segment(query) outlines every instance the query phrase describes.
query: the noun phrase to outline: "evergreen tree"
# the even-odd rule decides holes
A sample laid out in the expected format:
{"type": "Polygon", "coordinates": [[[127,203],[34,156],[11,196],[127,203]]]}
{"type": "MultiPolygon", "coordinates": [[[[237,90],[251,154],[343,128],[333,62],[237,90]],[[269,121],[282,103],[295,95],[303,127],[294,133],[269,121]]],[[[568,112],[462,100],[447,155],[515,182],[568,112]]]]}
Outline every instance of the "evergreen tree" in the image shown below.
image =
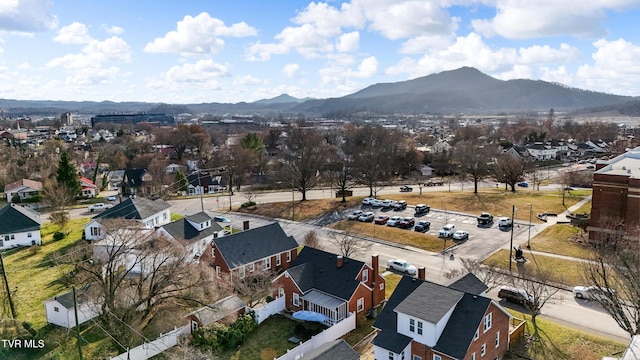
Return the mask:
{"type": "Polygon", "coordinates": [[[75,165],[72,162],[67,152],[62,152],[58,167],[56,178],[58,184],[66,188],[71,194],[78,195],[81,191],[81,185],[75,165]]]}
{"type": "Polygon", "coordinates": [[[181,191],[188,192],[189,188],[189,183],[187,178],[183,172],[182,171],[178,171],[175,176],[175,180],[177,191],[181,191]]]}

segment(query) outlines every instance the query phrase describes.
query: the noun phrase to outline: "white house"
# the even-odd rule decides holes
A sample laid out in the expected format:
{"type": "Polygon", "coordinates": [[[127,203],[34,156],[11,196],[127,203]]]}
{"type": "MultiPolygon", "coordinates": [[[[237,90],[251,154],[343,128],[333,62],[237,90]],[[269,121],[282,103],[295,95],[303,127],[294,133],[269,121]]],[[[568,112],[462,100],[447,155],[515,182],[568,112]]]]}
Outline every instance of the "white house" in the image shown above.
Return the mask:
{"type": "Polygon", "coordinates": [[[0,210],[0,249],[5,249],[22,246],[40,245],[41,241],[40,228],[41,224],[40,215],[36,212],[28,208],[14,204],[9,204],[0,210]]]}
{"type": "Polygon", "coordinates": [[[106,176],[106,183],[107,181],[106,189],[110,191],[117,190],[119,190],[121,184],[124,178],[124,176],[125,170],[116,170],[114,171],[109,171],[106,176]]]}
{"type": "Polygon", "coordinates": [[[547,146],[541,143],[537,143],[527,146],[527,151],[529,155],[538,160],[542,161],[551,160],[556,158],[557,149],[555,147],[547,146]]]}
{"type": "Polygon", "coordinates": [[[87,198],[91,198],[95,197],[97,192],[97,188],[95,184],[89,179],[85,177],[80,177],[79,179],[80,181],[82,190],[81,191],[81,196],[87,198]]]}
{"type": "Polygon", "coordinates": [[[195,214],[187,216],[183,218],[162,226],[157,231],[159,236],[163,236],[168,239],[174,241],[179,241],[181,240],[186,242],[186,247],[190,249],[194,259],[197,260],[214,239],[225,236],[225,230],[207,214],[203,211],[195,214]]]}
{"type": "Polygon", "coordinates": [[[21,201],[22,201],[40,194],[43,188],[42,182],[38,181],[26,179],[22,179],[11,183],[6,185],[4,190],[7,200],[7,202],[11,203],[15,194],[21,201]]]}
{"type": "Polygon", "coordinates": [[[119,204],[93,217],[91,221],[84,227],[84,235],[86,240],[98,240],[104,237],[104,231],[101,222],[107,219],[121,219],[134,220],[140,223],[144,228],[151,229],[167,224],[171,222],[170,205],[164,201],[160,199],[153,201],[145,198],[137,197],[135,198],[127,198],[119,204]]]}
{"type": "MultiPolygon", "coordinates": [[[[47,323],[57,325],[66,328],[73,328],[76,324],[76,320],[74,308],[73,294],[70,290],[69,292],[56,296],[45,301],[45,310],[47,323]]],[[[76,290],[76,296],[78,323],[81,324],[94,318],[100,314],[101,310],[99,305],[91,300],[85,290],[76,290]]]]}

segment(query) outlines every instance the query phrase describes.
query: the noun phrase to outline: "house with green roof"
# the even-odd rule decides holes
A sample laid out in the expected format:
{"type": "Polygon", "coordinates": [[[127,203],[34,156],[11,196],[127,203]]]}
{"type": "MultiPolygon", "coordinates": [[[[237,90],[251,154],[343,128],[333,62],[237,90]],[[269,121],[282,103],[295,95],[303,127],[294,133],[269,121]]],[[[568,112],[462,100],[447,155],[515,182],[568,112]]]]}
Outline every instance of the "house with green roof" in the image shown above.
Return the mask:
{"type": "Polygon", "coordinates": [[[40,245],[41,241],[40,229],[41,225],[40,215],[32,209],[15,204],[10,204],[0,209],[0,249],[6,249],[25,246],[40,245]]]}

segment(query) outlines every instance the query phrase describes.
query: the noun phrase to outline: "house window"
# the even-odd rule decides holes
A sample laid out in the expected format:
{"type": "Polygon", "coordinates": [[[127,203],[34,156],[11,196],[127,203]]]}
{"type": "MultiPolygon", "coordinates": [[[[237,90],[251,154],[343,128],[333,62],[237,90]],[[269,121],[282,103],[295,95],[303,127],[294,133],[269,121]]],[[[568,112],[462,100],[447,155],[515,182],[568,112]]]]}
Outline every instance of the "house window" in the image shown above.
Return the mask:
{"type": "Polygon", "coordinates": [[[433,360],[442,360],[441,356],[439,355],[433,354],[433,360]]]}
{"type": "Polygon", "coordinates": [[[291,261],[291,251],[287,251],[286,256],[286,261],[289,262],[291,261]]]}
{"type": "Polygon", "coordinates": [[[100,236],[101,230],[99,227],[91,227],[90,230],[91,235],[94,236],[100,236]]]}
{"type": "Polygon", "coordinates": [[[216,238],[218,238],[218,234],[216,231],[213,235],[214,240],[216,238]]]}
{"type": "Polygon", "coordinates": [[[410,332],[415,332],[415,321],[414,319],[410,319],[410,329],[409,327],[410,332]]]}
{"type": "Polygon", "coordinates": [[[57,312],[59,312],[59,308],[58,307],[54,307],[54,311],[57,312]]]}
{"type": "Polygon", "coordinates": [[[368,269],[364,269],[362,273],[362,281],[366,283],[367,281],[368,283],[368,269]]]}
{"type": "Polygon", "coordinates": [[[471,360],[476,360],[476,353],[475,352],[471,354],[471,360]]]}
{"type": "Polygon", "coordinates": [[[357,301],[357,312],[362,312],[360,311],[364,310],[364,298],[359,298],[357,301]]]}
{"type": "Polygon", "coordinates": [[[253,263],[249,264],[249,270],[250,272],[254,272],[255,266],[255,265],[256,264],[253,263]]]}
{"type": "Polygon", "coordinates": [[[384,291],[384,286],[385,284],[384,283],[380,283],[379,289],[382,291],[383,289],[384,291]]]}
{"type": "Polygon", "coordinates": [[[12,241],[13,240],[15,239],[15,235],[13,234],[10,236],[12,241]]]}
{"type": "Polygon", "coordinates": [[[491,328],[492,324],[492,313],[488,313],[484,318],[484,332],[488,331],[491,328]]]}
{"type": "Polygon", "coordinates": [[[271,269],[271,258],[269,257],[264,260],[264,269],[271,269]]]}
{"type": "Polygon", "coordinates": [[[27,235],[28,238],[31,238],[32,237],[32,233],[29,232],[27,235]]]}
{"type": "Polygon", "coordinates": [[[216,277],[219,278],[221,277],[221,270],[220,266],[216,266],[216,277]]]}
{"type": "Polygon", "coordinates": [[[295,306],[299,306],[299,294],[295,293],[293,293],[293,305],[295,306]]]}
{"type": "Polygon", "coordinates": [[[421,357],[417,355],[413,355],[412,360],[422,360],[422,359],[421,357]]]}
{"type": "Polygon", "coordinates": [[[200,229],[204,229],[204,225],[202,222],[200,225],[200,229]]]}
{"type": "Polygon", "coordinates": [[[417,333],[420,335],[424,334],[423,333],[423,323],[424,322],[418,321],[417,325],[418,325],[417,329],[417,333]]]}
{"type": "Polygon", "coordinates": [[[168,215],[165,211],[165,213],[163,213],[163,220],[166,221],[168,217],[168,215]]]}
{"type": "Polygon", "coordinates": [[[388,359],[390,360],[394,360],[395,358],[395,354],[393,352],[389,352],[388,355],[388,359]]]}
{"type": "Polygon", "coordinates": [[[9,235],[5,235],[4,239],[6,240],[4,241],[9,241],[10,238],[9,235]]]}
{"type": "Polygon", "coordinates": [[[276,266],[280,266],[281,264],[281,254],[277,254],[276,257],[276,266]]]}
{"type": "Polygon", "coordinates": [[[478,339],[479,337],[479,330],[477,329],[474,335],[474,341],[478,339]]]}
{"type": "Polygon", "coordinates": [[[245,276],[245,270],[244,266],[243,266],[239,268],[238,271],[240,279],[243,279],[245,276]]]}
{"type": "Polygon", "coordinates": [[[278,297],[286,296],[285,295],[285,293],[284,288],[280,287],[279,289],[278,287],[278,297]]]}
{"type": "Polygon", "coordinates": [[[481,356],[484,356],[486,353],[486,343],[483,343],[481,347],[481,356]]]}
{"type": "Polygon", "coordinates": [[[215,257],[215,247],[212,247],[212,257],[216,258],[215,257]]]}
{"type": "Polygon", "coordinates": [[[500,334],[499,330],[496,334],[495,339],[495,347],[498,348],[500,343],[500,339],[499,338],[500,334]]]}
{"type": "Polygon", "coordinates": [[[405,359],[405,355],[404,350],[400,355],[401,360],[404,360],[405,359]]]}

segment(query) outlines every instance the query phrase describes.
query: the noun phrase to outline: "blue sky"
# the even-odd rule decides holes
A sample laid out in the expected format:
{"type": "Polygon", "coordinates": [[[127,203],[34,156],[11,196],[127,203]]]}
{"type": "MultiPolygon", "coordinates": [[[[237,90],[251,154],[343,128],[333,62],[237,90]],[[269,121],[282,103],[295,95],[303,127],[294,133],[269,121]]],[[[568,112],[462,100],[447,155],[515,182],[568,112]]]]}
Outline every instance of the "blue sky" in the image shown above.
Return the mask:
{"type": "Polygon", "coordinates": [[[376,83],[397,82],[470,65],[498,79],[527,78],[558,82],[578,88],[632,96],[640,96],[640,0],[361,0],[314,2],[303,1],[127,0],[92,1],[70,0],[0,0],[0,98],[49,100],[138,101],[176,103],[222,102],[233,103],[271,98],[284,93],[297,97],[327,98],[344,96],[376,83]]]}

